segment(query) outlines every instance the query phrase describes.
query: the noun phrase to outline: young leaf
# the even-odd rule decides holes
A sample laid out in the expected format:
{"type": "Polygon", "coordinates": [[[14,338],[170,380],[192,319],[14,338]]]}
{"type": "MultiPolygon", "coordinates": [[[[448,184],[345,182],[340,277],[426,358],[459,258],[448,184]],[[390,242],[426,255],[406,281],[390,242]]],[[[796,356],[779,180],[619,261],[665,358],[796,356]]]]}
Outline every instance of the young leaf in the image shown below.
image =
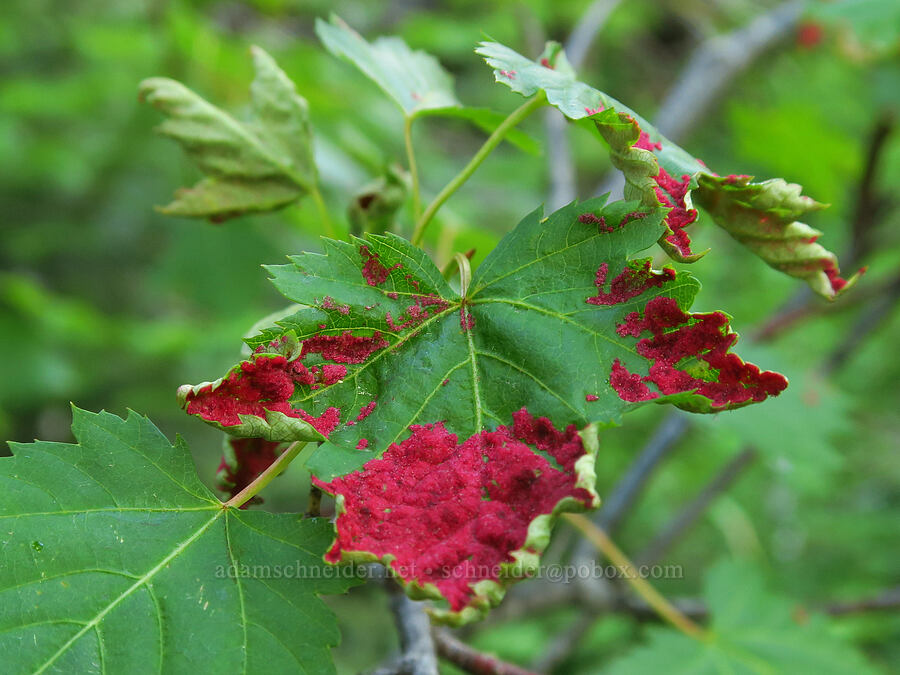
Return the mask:
{"type": "MultiPolygon", "coordinates": [[[[568,486],[563,493],[537,482],[530,494],[537,512],[521,512],[516,536],[495,547],[496,565],[479,565],[480,577],[464,576],[471,595],[447,593],[453,620],[463,620],[499,599],[502,578],[524,545],[535,556],[541,548],[526,541],[532,519],[556,513],[560,500],[569,507],[587,508],[593,500],[573,489],[584,485],[574,465],[580,455],[591,461],[588,445],[568,448],[564,457],[519,433],[526,418],[574,442],[574,430],[616,422],[625,410],[649,401],[668,402],[698,412],[712,412],[745,405],[778,393],[787,385],[783,377],[748,364],[728,351],[737,338],[723,313],[688,314],[699,284],[687,273],[651,270],[651,260],[631,260],[630,255],[651,246],[660,234],[663,210],[637,210],[636,202],[605,204],[603,198],[565,207],[544,219],[539,211],[530,214],[493,251],[475,273],[463,296],[453,290],[424,252],[394,235],[373,235],[347,243],[324,240],[325,253],[293,256],[292,264],[269,268],[281,293],[305,307],[251,341],[257,352],[231,372],[224,384],[183,388],[185,411],[236,435],[287,441],[308,437],[310,427],[328,439],[307,462],[324,487],[342,496],[347,513],[338,521],[340,546],[331,555],[396,556],[395,573],[412,585],[447,591],[434,577],[415,575],[422,564],[411,553],[424,539],[396,521],[418,512],[413,501],[395,513],[359,511],[369,498],[352,499],[349,491],[364,493],[374,471],[399,476],[416,450],[429,446],[437,455],[457,458],[446,467],[450,486],[473,455],[493,458],[485,448],[503,442],[510,451],[494,466],[473,475],[467,489],[481,488],[488,497],[515,477],[505,474],[514,465],[526,466],[535,445],[548,465],[532,466],[548,484],[568,486]],[[394,527],[409,534],[390,541],[407,556],[355,538],[354,530],[387,531],[394,527]],[[362,474],[326,485],[325,481],[361,468],[362,474]]],[[[456,489],[428,493],[429,508],[448,510],[458,494],[456,489]]],[[[479,529],[479,508],[457,510],[460,527],[479,529]]]]}
{"type": "Polygon", "coordinates": [[[348,210],[348,218],[353,232],[359,234],[366,232],[383,233],[393,226],[395,215],[406,201],[409,191],[409,175],[398,166],[389,166],[385,173],[361,188],[353,195],[348,210]]]}
{"type": "Polygon", "coordinates": [[[667,628],[649,628],[647,644],[632,651],[603,672],[609,675],[628,675],[635,673],[672,672],[672,664],[691,664],[685,672],[719,674],[819,673],[823,675],[842,675],[846,673],[870,674],[875,672],[854,649],[831,630],[826,620],[822,616],[800,617],[790,601],[767,592],[757,571],[749,566],[732,563],[721,563],[708,572],[704,592],[711,614],[711,640],[699,641],[667,628]]]}
{"type": "Polygon", "coordinates": [[[461,106],[453,91],[452,79],[433,56],[421,51],[414,51],[399,37],[380,37],[370,44],[361,36],[336,15],[332,15],[329,23],[319,18],[316,22],[316,33],[328,51],[354,65],[375,83],[402,108],[406,117],[414,115],[417,111],[432,108],[461,106]]]}
{"type": "Polygon", "coordinates": [[[74,409],[73,431],[78,444],[42,442],[11,445],[14,455],[0,460],[0,605],[0,655],[5,673],[78,672],[333,672],[329,650],[340,639],[333,616],[317,595],[344,592],[353,582],[336,574],[320,560],[331,539],[332,526],[322,519],[299,520],[298,516],[226,509],[198,479],[187,447],[179,439],[173,447],[148,419],[132,412],[125,420],[107,413],[96,414],[74,409]]]}
{"type": "MultiPolygon", "coordinates": [[[[464,107],[455,95],[451,76],[442,67],[435,57],[422,51],[411,49],[400,37],[381,37],[370,43],[337,16],[332,14],[329,22],[317,19],[316,32],[326,49],[334,55],[354,65],[398,104],[407,119],[427,116],[452,117],[466,120],[489,133],[502,123],[506,116],[487,109],[464,107]]],[[[522,131],[513,129],[505,139],[525,151],[533,154],[539,151],[538,143],[522,131]]]]}
{"type": "Polygon", "coordinates": [[[150,78],[140,84],[140,97],[169,116],[157,129],[160,133],[178,141],[206,176],[193,187],[177,191],[174,201],[160,211],[172,215],[208,218],[217,222],[249,212],[274,210],[297,200],[314,186],[317,180],[306,101],[297,93],[294,85],[262,49],[253,46],[252,53],[256,76],[251,86],[253,121],[241,122],[206,101],[178,82],[165,78],[150,78]]]}
{"type": "Polygon", "coordinates": [[[807,281],[815,292],[830,300],[852,284],[856,277],[846,280],[840,277],[835,255],[809,240],[820,234],[808,227],[807,246],[797,237],[802,229],[793,219],[819,205],[780,179],[751,184],[748,176],[716,177],[704,164],[664,137],[647,121],[619,101],[577,80],[559,45],[551,42],[537,62],[533,61],[500,44],[485,42],[476,50],[494,70],[495,79],[526,98],[543,90],[549,102],[569,118],[595,127],[609,146],[613,163],[626,177],[625,198],[638,199],[646,206],[662,206],[670,209],[665,221],[667,228],[659,243],[674,260],[693,263],[706,252],[694,253],[684,228],[696,220],[691,194],[701,180],[704,189],[694,192],[697,204],[710,211],[716,222],[774,268],[807,281]],[[773,225],[772,220],[778,208],[790,209],[790,213],[780,215],[780,223],[773,225]]]}

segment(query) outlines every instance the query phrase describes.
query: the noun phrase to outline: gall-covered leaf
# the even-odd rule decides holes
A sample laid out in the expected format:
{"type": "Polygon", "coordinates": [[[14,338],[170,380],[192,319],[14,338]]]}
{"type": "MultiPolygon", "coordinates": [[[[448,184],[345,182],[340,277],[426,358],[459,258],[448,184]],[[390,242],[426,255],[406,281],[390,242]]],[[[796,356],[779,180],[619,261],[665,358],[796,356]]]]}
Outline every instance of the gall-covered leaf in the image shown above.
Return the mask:
{"type": "Polygon", "coordinates": [[[595,128],[608,144],[613,164],[624,173],[626,181],[625,196],[648,206],[660,206],[670,209],[665,220],[666,230],[658,242],[672,258],[681,262],[694,262],[706,252],[695,253],[685,228],[697,219],[693,201],[711,213],[716,223],[776,269],[806,281],[814,291],[831,300],[855,281],[840,278],[835,255],[812,241],[821,234],[794,221],[801,214],[822,206],[799,194],[799,188],[778,179],[753,184],[747,176],[717,177],[700,161],[661,135],[649,122],[617,100],[579,81],[558,44],[550,42],[538,61],[533,61],[500,44],[485,41],[477,51],[494,70],[495,79],[526,97],[543,91],[548,101],[570,119],[595,128]],[[804,243],[798,236],[805,227],[808,232],[804,243]]]}
{"type": "MultiPolygon", "coordinates": [[[[423,251],[395,235],[371,235],[345,243],[324,239],[325,254],[304,253],[291,258],[292,264],[269,268],[281,293],[303,307],[250,341],[256,352],[217,383],[181,389],[186,411],[235,435],[278,442],[327,438],[306,464],[323,484],[344,499],[345,514],[338,521],[340,546],[331,557],[359,554],[383,559],[393,554],[371,542],[353,540],[352,528],[389,531],[417,508],[424,519],[424,503],[410,502],[404,512],[362,513],[358,507],[367,500],[349,498],[380,473],[399,474],[429,437],[435,457],[453,456],[463,465],[479,454],[491,465],[493,446],[504,445],[504,461],[538,452],[530,465],[538,482],[530,493],[537,511],[522,515],[520,535],[539,517],[566,507],[586,508],[593,500],[570,491],[581,484],[573,467],[518,432],[526,417],[572,439],[574,430],[617,422],[624,411],[647,402],[670,403],[702,413],[738,407],[778,394],[787,384],[783,376],[759,370],[728,351],[737,338],[723,313],[690,314],[688,310],[700,286],[689,273],[652,269],[650,259],[631,259],[659,239],[665,212],[628,201],[609,204],[602,198],[567,206],[545,218],[536,210],[508,234],[475,272],[463,296],[454,290],[423,251]],[[333,484],[330,480],[361,468],[362,473],[333,484]],[[566,484],[569,494],[548,486],[566,484]]],[[[406,555],[396,572],[408,584],[446,592],[455,621],[498,599],[496,591],[460,595],[431,578],[416,576],[415,535],[392,542],[406,555]]],[[[490,502],[494,482],[525,480],[503,473],[511,469],[499,461],[473,478],[490,502]]],[[[453,510],[458,491],[449,487],[427,491],[428,508],[453,510]]],[[[540,552],[523,537],[493,551],[504,566],[514,564],[514,551],[540,552]]],[[[478,509],[460,510],[457,514],[459,528],[479,529],[478,509]]],[[[465,587],[475,588],[481,580],[503,587],[496,576],[466,577],[465,587]]],[[[448,480],[462,470],[450,462],[448,480]]]]}
{"type": "MultiPolygon", "coordinates": [[[[245,438],[226,436],[222,459],[216,473],[216,486],[233,497],[248,486],[274,462],[287,446],[282,443],[266,440],[262,438],[245,438]]],[[[240,508],[244,508],[253,503],[262,503],[262,497],[255,496],[240,508]]]]}
{"type": "Polygon", "coordinates": [[[188,447],[180,440],[173,446],[148,419],[132,412],[126,420],[107,413],[94,414],[75,409],[73,429],[77,444],[46,442],[11,445],[14,456],[0,459],[0,655],[5,673],[63,672],[67,673],[186,672],[246,673],[251,672],[334,672],[329,649],[340,640],[335,619],[318,595],[344,592],[354,581],[324,563],[322,557],[331,542],[333,529],[325,519],[301,519],[296,515],[227,509],[198,479],[188,447]]]}
{"type": "Polygon", "coordinates": [[[596,428],[592,425],[579,434],[573,424],[561,433],[545,418],[534,419],[523,409],[513,415],[513,424],[477,434],[462,442],[441,423],[411,426],[409,438],[391,446],[380,459],[370,460],[362,470],[327,483],[317,480],[316,484],[338,498],[337,539],[325,559],[334,562],[384,562],[413,596],[447,600],[448,609],[432,612],[436,617],[457,625],[477,618],[502,599],[507,584],[537,571],[539,557],[549,543],[552,523],[558,512],[589,509],[600,504],[595,491],[594,457],[597,445],[596,428]]]}
{"type": "Polygon", "coordinates": [[[296,200],[310,190],[317,180],[306,100],[297,93],[294,85],[268,54],[258,47],[252,47],[252,55],[256,75],[251,87],[253,120],[242,122],[209,103],[177,81],[165,78],[149,78],[140,84],[140,97],[169,116],[156,130],[177,141],[206,176],[194,186],[177,191],[174,201],[159,210],[170,215],[208,218],[216,223],[249,212],[267,211],[280,208],[296,200]]]}

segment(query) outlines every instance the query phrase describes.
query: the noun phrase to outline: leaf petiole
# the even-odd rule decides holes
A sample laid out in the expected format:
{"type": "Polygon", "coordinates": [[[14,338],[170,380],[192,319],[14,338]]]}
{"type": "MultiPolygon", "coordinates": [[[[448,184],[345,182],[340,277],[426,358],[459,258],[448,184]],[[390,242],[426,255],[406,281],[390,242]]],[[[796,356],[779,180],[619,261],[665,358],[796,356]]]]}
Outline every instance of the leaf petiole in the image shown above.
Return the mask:
{"type": "Polygon", "coordinates": [[[414,152],[412,136],[412,124],[415,117],[406,115],[404,125],[404,137],[408,163],[412,184],[413,218],[418,219],[421,214],[421,207],[420,188],[418,171],[414,152]]]}
{"type": "Polygon", "coordinates": [[[223,509],[240,507],[247,502],[271,482],[277,476],[283,472],[302,450],[306,446],[306,442],[296,441],[290,445],[270,466],[246,487],[222,505],[223,509]]]}
{"type": "Polygon", "coordinates": [[[335,229],[328,212],[328,210],[318,185],[317,183],[313,183],[309,188],[309,194],[316,207],[321,223],[325,235],[333,239],[337,238],[335,229]]]}
{"type": "Polygon", "coordinates": [[[515,127],[535,110],[546,104],[546,97],[541,93],[528,100],[521,106],[512,112],[493,132],[464,168],[447,184],[428,206],[417,222],[411,241],[414,245],[419,246],[424,236],[425,230],[442,205],[466,182],[485,159],[500,143],[511,129],[515,127]]]}

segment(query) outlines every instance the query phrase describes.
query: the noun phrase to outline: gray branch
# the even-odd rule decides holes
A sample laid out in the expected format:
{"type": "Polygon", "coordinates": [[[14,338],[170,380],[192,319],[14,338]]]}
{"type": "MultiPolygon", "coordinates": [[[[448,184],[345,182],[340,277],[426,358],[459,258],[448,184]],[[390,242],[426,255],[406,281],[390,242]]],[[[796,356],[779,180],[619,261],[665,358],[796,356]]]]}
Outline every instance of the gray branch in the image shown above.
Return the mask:
{"type": "Polygon", "coordinates": [[[798,0],[791,0],[756,18],[747,25],[728,34],[714,36],[705,41],[696,49],[676,83],[657,112],[655,125],[662,134],[674,142],[679,142],[705,114],[709,107],[734,81],[736,77],[756,61],[767,49],[790,33],[801,16],[805,3],[798,0]]]}
{"type": "MultiPolygon", "coordinates": [[[[560,112],[554,109],[548,109],[545,113],[546,148],[550,187],[548,199],[548,210],[553,211],[574,200],[577,196],[576,189],[577,179],[575,165],[566,133],[568,122],[560,112]]],[[[583,13],[564,46],[567,58],[573,67],[577,69],[582,65],[596,37],[611,13],[619,4],[621,0],[595,0],[583,13]]]]}

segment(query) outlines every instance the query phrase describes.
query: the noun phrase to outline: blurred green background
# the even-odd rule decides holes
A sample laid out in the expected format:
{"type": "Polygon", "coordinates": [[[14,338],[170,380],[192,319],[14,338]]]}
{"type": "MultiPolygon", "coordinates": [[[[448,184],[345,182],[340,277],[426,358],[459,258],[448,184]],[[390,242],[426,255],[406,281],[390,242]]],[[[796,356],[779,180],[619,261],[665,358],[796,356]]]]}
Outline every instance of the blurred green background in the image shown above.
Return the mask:
{"type": "MultiPolygon", "coordinates": [[[[284,306],[259,265],[280,262],[287,253],[317,249],[318,220],[307,202],[272,215],[239,218],[220,225],[163,217],[152,208],[199,177],[176,146],[151,132],[162,117],[137,101],[137,83],[154,74],[178,79],[216,104],[239,114],[247,104],[251,69],[247,46],[257,43],[274,56],[309,101],[326,200],[342,226],[351,194],[395,163],[405,164],[401,114],[370,82],[320,48],[313,31],[314,18],[336,12],[367,37],[393,33],[436,55],[453,74],[462,102],[508,112],[522,101],[498,85],[472,48],[484,35],[534,56],[545,38],[565,40],[590,2],[549,0],[467,1],[158,0],[6,0],[0,20],[0,439],[69,440],[69,403],[123,414],[128,407],[148,415],[171,437],[181,432],[195,450],[201,476],[211,480],[221,447],[221,435],[182,414],[174,400],[177,385],[216,378],[237,360],[241,338],[259,318],[284,306]]],[[[900,134],[893,130],[900,94],[895,2],[854,2],[812,7],[806,19],[729,86],[682,144],[720,172],[786,177],[832,207],[809,220],[832,251],[847,252],[860,219],[866,220],[868,273],[845,301],[816,309],[773,341],[743,344],[742,356],[788,375],[794,387],[773,402],[695,422],[616,533],[620,546],[634,553],[743,446],[753,445],[760,457],[664,558],[683,566],[685,578],[656,584],[667,595],[695,596],[710,562],[726,557],[749,561],[766,576],[768,585],[806,607],[874,595],[900,583],[900,411],[898,341],[900,134]],[[877,130],[887,129],[874,176],[866,178],[867,159],[877,130]],[[845,358],[826,372],[821,364],[843,344],[845,358]]],[[[738,28],[773,4],[738,0],[630,1],[615,8],[586,58],[580,77],[651,118],[696,47],[706,39],[738,28]]],[[[443,211],[430,243],[439,261],[474,247],[476,264],[520,218],[548,198],[548,161],[505,144],[492,156],[443,211]]],[[[714,251],[691,269],[705,283],[696,310],[729,310],[736,330],[748,336],[798,291],[798,284],[766,267],[702,219],[693,234],[698,248],[714,251]]],[[[336,657],[342,673],[374,666],[396,644],[382,592],[364,587],[334,601],[345,635],[336,657]]],[[[485,136],[462,122],[434,119],[417,122],[415,139],[426,200],[462,167],[485,136]]],[[[525,664],[538,659],[557,629],[574,620],[576,609],[488,625],[474,636],[475,643],[525,664]]],[[[558,673],[593,672],[640,641],[643,628],[633,617],[598,615],[558,673]]],[[[872,612],[835,619],[835,630],[849,637],[885,672],[900,670],[900,612],[872,612]]],[[[648,407],[604,434],[598,471],[600,496],[607,494],[666,412],[648,407]]],[[[583,131],[567,129],[578,173],[578,197],[587,198],[610,167],[605,150],[583,131]]],[[[266,493],[270,507],[297,511],[305,508],[305,481],[299,466],[266,493]]],[[[543,115],[535,115],[523,128],[543,143],[543,115]]],[[[564,526],[553,551],[562,561],[572,548],[564,526]]]]}

